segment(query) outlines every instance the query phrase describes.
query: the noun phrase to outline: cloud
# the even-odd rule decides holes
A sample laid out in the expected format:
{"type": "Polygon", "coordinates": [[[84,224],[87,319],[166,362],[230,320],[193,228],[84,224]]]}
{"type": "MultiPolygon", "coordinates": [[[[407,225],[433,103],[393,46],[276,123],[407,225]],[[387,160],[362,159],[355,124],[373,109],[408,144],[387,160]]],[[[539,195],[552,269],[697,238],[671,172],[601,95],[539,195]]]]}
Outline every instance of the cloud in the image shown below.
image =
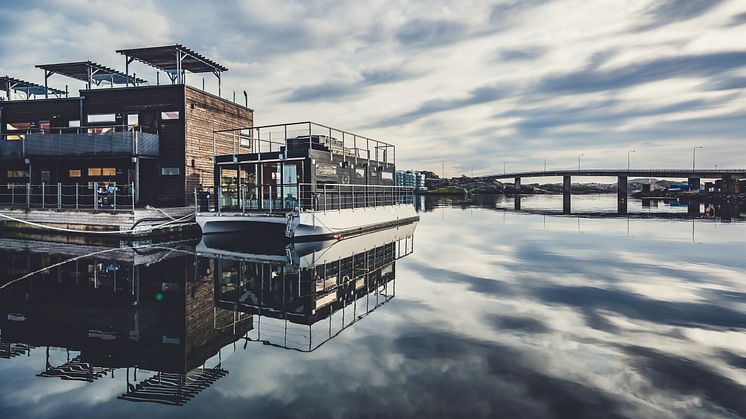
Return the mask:
{"type": "Polygon", "coordinates": [[[653,4],[653,5],[646,13],[647,17],[649,18],[650,22],[636,29],[641,31],[654,29],[663,26],[696,18],[714,9],[725,1],[723,0],[661,0],[653,4]]]}
{"type": "MultiPolygon", "coordinates": [[[[702,153],[702,165],[740,165],[737,154],[726,151],[739,147],[737,137],[744,129],[734,118],[744,111],[744,50],[727,51],[730,40],[746,37],[746,15],[739,0],[644,0],[616,8],[612,15],[606,3],[571,0],[438,1],[421,3],[380,0],[364,3],[336,3],[323,0],[291,0],[283,3],[281,14],[274,2],[229,0],[207,8],[197,0],[184,0],[177,8],[161,3],[123,0],[105,7],[87,0],[5,1],[0,19],[0,73],[43,84],[43,75],[34,64],[89,59],[122,70],[124,59],[113,50],[179,42],[230,68],[222,79],[223,95],[247,90],[258,125],[293,120],[314,120],[395,143],[400,167],[436,170],[445,159],[448,173],[496,173],[495,161],[509,160],[514,168],[536,168],[547,155],[560,167],[571,167],[574,154],[585,153],[590,165],[607,166],[616,163],[595,150],[600,147],[652,145],[634,156],[640,164],[659,165],[661,153],[670,157],[664,165],[676,165],[677,151],[704,140],[722,146],[702,153]],[[661,117],[655,121],[642,114],[644,110],[661,117]],[[464,134],[453,148],[454,133],[464,134]],[[671,30],[673,23],[681,23],[682,30],[671,30]]],[[[57,76],[50,79],[52,87],[75,90],[83,84],[57,76]]],[[[155,83],[155,69],[135,62],[129,69],[155,83]]],[[[206,75],[207,91],[217,92],[217,80],[206,75]]],[[[201,86],[202,75],[188,75],[189,82],[201,86]]]]}
{"type": "Polygon", "coordinates": [[[364,94],[366,87],[375,86],[399,82],[416,76],[404,69],[388,68],[384,69],[365,70],[360,73],[360,80],[353,82],[345,82],[333,81],[300,87],[291,91],[288,95],[288,100],[295,102],[304,102],[322,100],[332,100],[345,97],[364,94]]]}
{"type": "Polygon", "coordinates": [[[726,71],[746,68],[746,51],[734,51],[692,55],[685,55],[669,57],[636,63],[613,69],[586,69],[568,74],[547,76],[539,85],[539,90],[546,93],[585,93],[627,88],[646,83],[680,77],[713,77],[722,75],[726,71]]]}
{"type": "Polygon", "coordinates": [[[746,12],[742,13],[735,16],[731,19],[730,25],[735,26],[741,25],[746,23],[746,12]]]}
{"type": "Polygon", "coordinates": [[[401,114],[382,118],[377,123],[378,125],[382,124],[391,125],[399,125],[415,121],[424,117],[438,113],[456,109],[462,109],[474,105],[482,104],[497,100],[507,93],[507,89],[502,87],[490,86],[485,86],[470,91],[466,97],[451,99],[434,99],[424,102],[415,109],[401,114]]]}
{"type": "Polygon", "coordinates": [[[746,401],[743,397],[746,387],[726,377],[715,372],[710,368],[694,360],[668,355],[648,348],[629,346],[623,348],[626,353],[633,357],[632,361],[636,366],[636,370],[646,377],[655,388],[666,390],[681,394],[686,394],[698,396],[705,400],[714,402],[741,417],[746,416],[746,401]]]}
{"type": "Polygon", "coordinates": [[[395,36],[398,41],[405,46],[410,47],[438,47],[453,43],[465,37],[467,33],[467,29],[465,25],[459,22],[446,20],[413,19],[407,22],[397,30],[395,36]]]}
{"type": "Polygon", "coordinates": [[[626,317],[658,323],[679,326],[696,326],[704,328],[717,330],[734,329],[746,329],[746,314],[713,304],[686,302],[675,302],[652,300],[642,296],[617,290],[583,286],[579,287],[557,286],[537,288],[536,296],[549,303],[557,303],[577,307],[583,311],[594,310],[604,310],[617,313],[626,317]]]}
{"type": "Polygon", "coordinates": [[[504,61],[519,61],[530,60],[538,58],[542,56],[545,52],[542,48],[532,47],[524,47],[526,48],[514,49],[503,49],[498,51],[498,59],[504,61]]]}

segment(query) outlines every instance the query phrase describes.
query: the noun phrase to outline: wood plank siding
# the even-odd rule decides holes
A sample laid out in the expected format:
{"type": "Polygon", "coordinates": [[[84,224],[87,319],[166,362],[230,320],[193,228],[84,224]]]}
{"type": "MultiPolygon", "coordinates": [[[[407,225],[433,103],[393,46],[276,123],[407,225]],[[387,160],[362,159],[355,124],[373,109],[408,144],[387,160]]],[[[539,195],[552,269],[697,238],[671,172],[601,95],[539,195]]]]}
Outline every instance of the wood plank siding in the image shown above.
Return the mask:
{"type": "MultiPolygon", "coordinates": [[[[214,186],[214,165],[212,160],[213,150],[213,131],[218,130],[253,126],[253,110],[202,91],[186,86],[186,172],[186,181],[185,185],[187,194],[193,193],[195,187],[202,186],[214,186]]],[[[216,155],[234,154],[233,145],[223,137],[215,143],[216,155]]]]}

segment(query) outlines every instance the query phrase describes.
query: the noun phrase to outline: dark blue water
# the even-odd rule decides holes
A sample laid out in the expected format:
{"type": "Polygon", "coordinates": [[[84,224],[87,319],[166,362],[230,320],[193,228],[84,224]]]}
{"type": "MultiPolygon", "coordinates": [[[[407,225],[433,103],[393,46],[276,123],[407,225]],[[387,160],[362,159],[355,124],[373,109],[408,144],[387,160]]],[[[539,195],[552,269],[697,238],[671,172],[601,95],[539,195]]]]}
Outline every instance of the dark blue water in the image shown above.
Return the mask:
{"type": "MultiPolygon", "coordinates": [[[[738,217],[701,218],[654,216],[682,210],[662,205],[654,211],[638,202],[630,202],[630,216],[600,217],[596,213],[616,210],[614,197],[577,199],[578,210],[587,209],[593,216],[563,216],[530,211],[562,208],[561,197],[522,201],[523,212],[497,209],[494,202],[427,201],[413,235],[407,228],[369,239],[320,245],[316,252],[296,248],[291,264],[281,261],[288,255],[283,246],[176,243],[99,253],[105,246],[65,245],[64,249],[5,239],[0,242],[0,285],[42,268],[61,263],[0,289],[0,416],[4,418],[51,417],[515,417],[537,418],[632,417],[746,417],[746,226],[738,217]]],[[[496,206],[510,208],[511,201],[501,200],[496,206]]]]}

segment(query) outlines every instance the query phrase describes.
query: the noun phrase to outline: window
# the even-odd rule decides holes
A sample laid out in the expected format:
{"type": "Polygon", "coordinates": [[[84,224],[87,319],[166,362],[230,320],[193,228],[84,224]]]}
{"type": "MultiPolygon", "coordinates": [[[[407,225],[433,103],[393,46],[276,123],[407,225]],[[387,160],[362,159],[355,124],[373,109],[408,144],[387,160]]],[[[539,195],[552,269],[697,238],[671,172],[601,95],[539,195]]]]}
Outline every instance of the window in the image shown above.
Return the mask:
{"type": "Polygon", "coordinates": [[[116,168],[88,168],[87,173],[88,171],[88,176],[107,176],[111,177],[112,176],[116,176],[116,168]]]}
{"type": "Polygon", "coordinates": [[[7,177],[10,178],[23,178],[28,177],[28,172],[23,170],[14,170],[10,171],[7,171],[7,177]]]}
{"type": "Polygon", "coordinates": [[[10,123],[6,123],[6,130],[9,131],[23,131],[31,129],[31,125],[33,125],[29,122],[14,122],[10,123]]]}
{"type": "Polygon", "coordinates": [[[80,120],[70,120],[68,124],[69,127],[73,127],[77,128],[80,127],[80,120]]]}
{"type": "Polygon", "coordinates": [[[127,125],[131,126],[135,126],[139,124],[139,114],[137,113],[128,113],[127,116],[127,125]]]}
{"type": "Polygon", "coordinates": [[[81,177],[82,175],[82,171],[79,169],[72,169],[70,170],[69,171],[69,177],[73,178],[74,177],[81,177]]]}
{"type": "Polygon", "coordinates": [[[384,179],[390,180],[393,179],[393,174],[390,172],[381,172],[381,178],[384,179]]]}
{"type": "Polygon", "coordinates": [[[114,113],[109,113],[111,114],[88,114],[87,118],[87,122],[90,123],[102,123],[109,122],[114,123],[116,118],[114,113]]]}
{"type": "Polygon", "coordinates": [[[165,112],[161,112],[161,120],[178,120],[180,117],[180,112],[178,111],[167,111],[165,112]]]}
{"type": "Polygon", "coordinates": [[[161,175],[164,176],[179,176],[180,174],[180,168],[178,167],[162,167],[161,170],[161,175]]]}

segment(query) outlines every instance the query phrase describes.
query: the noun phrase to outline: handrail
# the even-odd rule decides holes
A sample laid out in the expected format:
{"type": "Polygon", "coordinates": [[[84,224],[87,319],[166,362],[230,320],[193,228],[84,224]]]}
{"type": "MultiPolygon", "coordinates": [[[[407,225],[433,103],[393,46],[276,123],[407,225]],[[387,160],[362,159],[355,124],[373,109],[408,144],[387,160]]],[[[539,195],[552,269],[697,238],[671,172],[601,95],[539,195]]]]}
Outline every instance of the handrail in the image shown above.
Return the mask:
{"type": "Polygon", "coordinates": [[[201,188],[195,188],[195,206],[199,211],[232,212],[244,213],[253,211],[285,214],[291,211],[323,211],[370,208],[384,206],[405,204],[410,205],[414,203],[414,188],[388,185],[342,184],[324,184],[299,183],[295,184],[265,185],[235,185],[201,188]]]}
{"type": "Polygon", "coordinates": [[[46,184],[16,183],[0,184],[0,208],[19,209],[45,209],[99,211],[134,211],[136,204],[136,195],[134,183],[126,184],[117,184],[113,182],[94,182],[90,187],[88,183],[78,184],[66,184],[58,183],[46,184]]]}
{"type": "Polygon", "coordinates": [[[365,159],[381,163],[395,163],[396,157],[395,145],[389,143],[309,121],[292,123],[222,129],[213,131],[213,158],[222,155],[236,155],[243,143],[251,143],[250,153],[260,155],[264,152],[277,152],[283,147],[287,150],[293,149],[298,150],[296,146],[303,144],[310,149],[314,149],[314,143],[328,148],[330,153],[344,156],[345,159],[365,159]],[[217,153],[218,138],[230,136],[233,143],[233,153],[217,153]],[[263,143],[267,149],[262,150],[263,143]]]}

